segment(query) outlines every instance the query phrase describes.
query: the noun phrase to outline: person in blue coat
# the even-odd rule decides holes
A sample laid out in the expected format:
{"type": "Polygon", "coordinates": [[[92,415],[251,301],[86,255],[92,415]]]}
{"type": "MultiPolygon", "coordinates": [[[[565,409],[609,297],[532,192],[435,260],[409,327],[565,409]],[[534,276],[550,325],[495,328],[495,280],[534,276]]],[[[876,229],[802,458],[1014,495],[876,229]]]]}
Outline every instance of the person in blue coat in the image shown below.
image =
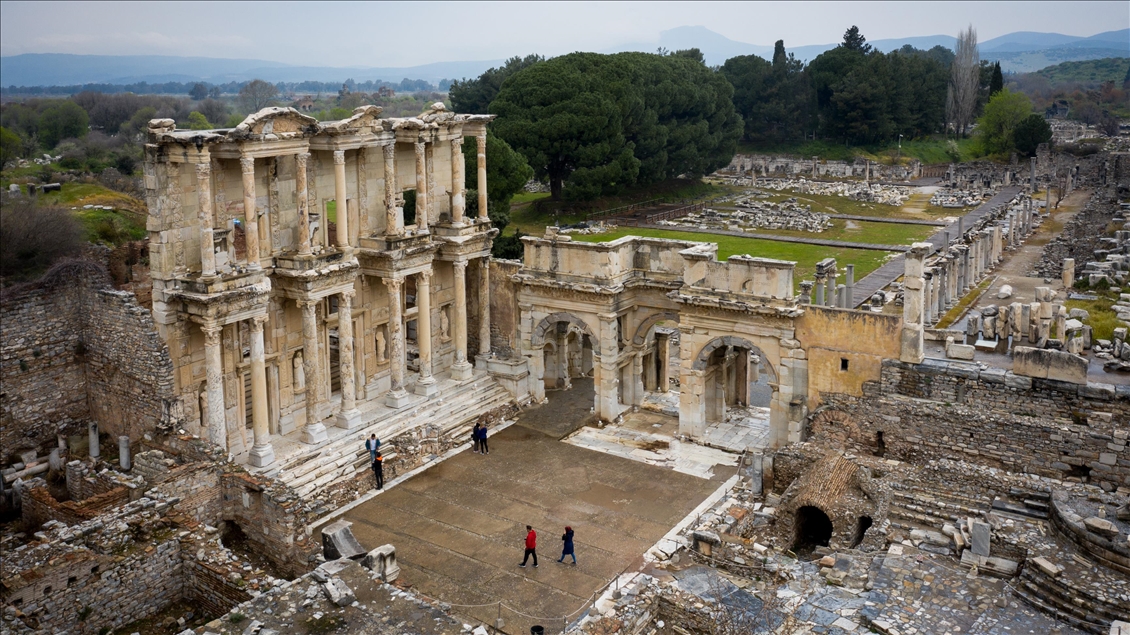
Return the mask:
{"type": "Polygon", "coordinates": [[[565,556],[568,555],[572,557],[572,564],[576,565],[577,563],[574,551],[574,532],[572,528],[568,526],[565,527],[565,532],[562,537],[563,543],[563,552],[560,559],[556,562],[563,563],[565,556]]]}

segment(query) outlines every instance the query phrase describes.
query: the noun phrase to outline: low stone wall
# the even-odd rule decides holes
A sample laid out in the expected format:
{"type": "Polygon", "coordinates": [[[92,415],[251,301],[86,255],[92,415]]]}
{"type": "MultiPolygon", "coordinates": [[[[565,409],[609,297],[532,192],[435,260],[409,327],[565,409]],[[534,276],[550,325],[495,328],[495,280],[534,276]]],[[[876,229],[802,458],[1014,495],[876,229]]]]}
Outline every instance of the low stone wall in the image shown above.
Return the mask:
{"type": "Polygon", "coordinates": [[[257,546],[257,550],[272,561],[284,575],[293,576],[303,575],[314,567],[321,548],[318,543],[308,538],[306,531],[307,522],[303,501],[284,485],[250,475],[242,470],[223,474],[221,481],[224,520],[235,521],[251,542],[257,546]]]}
{"type": "Polygon", "coordinates": [[[1089,479],[1109,491],[1130,484],[1130,455],[1124,423],[1130,419],[1130,387],[1099,384],[1077,385],[1019,376],[1000,369],[980,369],[978,365],[929,359],[917,366],[888,359],[883,362],[880,382],[866,382],[862,398],[841,394],[823,394],[826,408],[813,414],[808,423],[813,436],[834,435],[845,445],[918,463],[938,458],[958,459],[1013,471],[1066,479],[1089,479]]]}
{"type": "Polygon", "coordinates": [[[192,598],[194,604],[198,605],[206,614],[221,615],[230,611],[233,607],[251,599],[252,595],[248,591],[229,579],[225,569],[199,561],[193,561],[185,564],[185,595],[192,598]]]}

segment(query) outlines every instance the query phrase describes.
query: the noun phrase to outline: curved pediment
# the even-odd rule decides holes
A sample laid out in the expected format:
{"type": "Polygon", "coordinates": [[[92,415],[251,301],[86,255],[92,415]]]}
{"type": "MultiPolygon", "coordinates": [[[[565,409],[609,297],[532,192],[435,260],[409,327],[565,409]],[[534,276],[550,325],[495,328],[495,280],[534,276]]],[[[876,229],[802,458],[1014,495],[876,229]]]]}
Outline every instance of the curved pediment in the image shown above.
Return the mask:
{"type": "Polygon", "coordinates": [[[251,137],[264,137],[270,135],[280,138],[314,135],[321,130],[321,126],[316,119],[289,107],[268,107],[250,115],[229,133],[230,137],[239,139],[251,137]]]}

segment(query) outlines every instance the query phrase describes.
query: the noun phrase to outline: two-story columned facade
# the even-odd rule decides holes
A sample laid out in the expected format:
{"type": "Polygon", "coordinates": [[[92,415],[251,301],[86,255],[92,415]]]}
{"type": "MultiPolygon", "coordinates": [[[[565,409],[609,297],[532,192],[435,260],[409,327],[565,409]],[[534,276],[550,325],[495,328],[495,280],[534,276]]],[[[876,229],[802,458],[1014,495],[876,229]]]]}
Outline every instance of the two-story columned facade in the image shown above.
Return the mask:
{"type": "Polygon", "coordinates": [[[434,396],[438,375],[457,380],[471,377],[473,355],[489,352],[489,252],[495,231],[487,218],[485,136],[490,116],[453,114],[437,104],[417,118],[384,119],[376,106],[359,107],[349,119],[322,123],[291,108],[269,108],[251,115],[236,128],[201,131],[176,129],[172,120],[151,120],[145,166],[154,318],[170,351],[189,429],[261,468],[275,461],[272,440],[283,434],[310,444],[326,439],[326,424],[349,428],[361,425],[359,407],[375,401],[396,408],[406,404],[409,393],[434,396]],[[463,140],[473,137],[477,153],[478,215],[467,217],[463,140]],[[405,214],[405,194],[414,192],[414,213],[405,214]]]}

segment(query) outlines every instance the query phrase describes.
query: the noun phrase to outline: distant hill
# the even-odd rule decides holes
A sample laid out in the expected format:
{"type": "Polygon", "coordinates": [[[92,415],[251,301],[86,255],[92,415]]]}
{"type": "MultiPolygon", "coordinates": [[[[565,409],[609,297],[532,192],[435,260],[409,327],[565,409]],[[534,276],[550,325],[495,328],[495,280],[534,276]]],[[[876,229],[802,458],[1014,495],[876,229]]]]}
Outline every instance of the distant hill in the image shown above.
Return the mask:
{"type": "MultiPolygon", "coordinates": [[[[404,79],[420,79],[435,83],[442,79],[472,78],[505,60],[458,61],[442,62],[410,67],[343,67],[297,66],[263,60],[160,56],[121,56],[53,54],[25,54],[0,58],[0,82],[4,86],[67,86],[91,83],[129,84],[144,81],[152,83],[204,81],[214,83],[238,82],[258,78],[273,82],[297,82],[304,81],[339,82],[347,79],[398,82],[404,79]]],[[[1005,72],[1030,72],[1065,62],[1130,57],[1130,28],[1083,37],[1052,33],[1016,32],[985,41],[980,46],[982,59],[1000,62],[1005,72]]],[[[769,58],[774,50],[771,44],[761,45],[733,40],[701,26],[685,26],[660,32],[657,41],[626,43],[601,52],[638,51],[653,52],[661,46],[671,51],[699,47],[709,65],[720,65],[733,56],[756,55],[769,58]]],[[[928,49],[938,45],[953,48],[956,38],[947,34],[870,41],[871,46],[886,53],[908,44],[920,49],[928,49]]],[[[786,49],[803,61],[809,61],[839,43],[798,46],[786,40],[786,49]]]]}
{"type": "Polygon", "coordinates": [[[5,86],[60,86],[93,83],[129,84],[144,81],[155,83],[174,81],[201,81],[221,83],[259,78],[272,82],[308,80],[330,82],[343,81],[350,78],[360,82],[368,80],[398,82],[404,79],[421,79],[434,83],[446,78],[451,79],[477,76],[492,66],[498,66],[503,60],[444,62],[411,67],[331,67],[297,66],[262,60],[163,56],[121,56],[54,54],[24,54],[0,58],[0,82],[5,86]]]}
{"type": "Polygon", "coordinates": [[[1125,77],[1130,64],[1130,59],[1124,58],[1106,58],[1097,60],[1066,62],[1039,70],[1035,74],[1046,78],[1051,84],[1057,84],[1075,82],[1086,84],[1100,84],[1107,81],[1114,81],[1116,86],[1120,86],[1125,77]]]}

